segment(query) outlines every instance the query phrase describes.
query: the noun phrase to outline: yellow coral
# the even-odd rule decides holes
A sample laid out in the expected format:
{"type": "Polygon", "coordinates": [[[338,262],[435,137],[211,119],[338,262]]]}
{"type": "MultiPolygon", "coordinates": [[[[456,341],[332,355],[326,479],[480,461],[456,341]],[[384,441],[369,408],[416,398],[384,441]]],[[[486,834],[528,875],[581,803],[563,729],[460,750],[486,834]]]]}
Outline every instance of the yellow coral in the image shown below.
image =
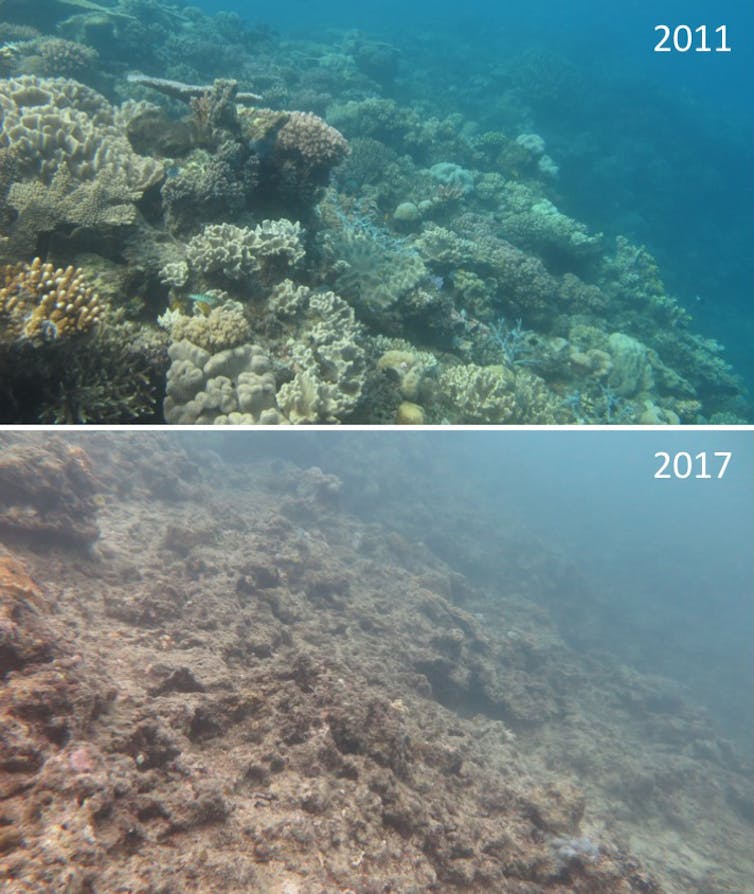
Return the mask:
{"type": "Polygon", "coordinates": [[[88,331],[99,321],[102,310],[97,293],[87,284],[83,271],[75,267],[56,268],[50,263],[44,263],[37,257],[29,264],[5,265],[0,268],[0,318],[3,322],[3,336],[5,340],[25,339],[46,341],[88,331]]]}

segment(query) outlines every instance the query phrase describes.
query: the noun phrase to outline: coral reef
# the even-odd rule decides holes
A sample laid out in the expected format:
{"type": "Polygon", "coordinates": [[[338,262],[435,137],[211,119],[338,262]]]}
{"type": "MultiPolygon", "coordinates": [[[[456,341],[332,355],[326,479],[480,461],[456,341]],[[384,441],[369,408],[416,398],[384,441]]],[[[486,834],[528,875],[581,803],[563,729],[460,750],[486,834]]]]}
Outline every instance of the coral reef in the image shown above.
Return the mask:
{"type": "MultiPolygon", "coordinates": [[[[87,0],[46,0],[34,5],[6,0],[0,9],[0,76],[0,262],[17,267],[35,258],[62,270],[106,263],[121,269],[106,302],[152,340],[158,318],[175,330],[173,342],[186,341],[210,353],[255,344],[267,354],[290,421],[392,422],[405,401],[403,416],[435,423],[469,420],[600,423],[704,422],[754,418],[751,398],[715,340],[698,335],[686,305],[669,293],[651,251],[619,233],[576,219],[571,182],[578,154],[537,117],[584,87],[568,61],[529,50],[496,63],[494,73],[459,87],[447,82],[447,73],[404,64],[406,51],[355,32],[297,42],[246,24],[239,15],[134,0],[98,4],[87,0]],[[359,355],[354,376],[323,374],[303,331],[292,335],[292,317],[279,316],[275,290],[286,280],[345,299],[362,326],[347,336],[359,355]],[[428,355],[418,388],[407,388],[394,368],[380,364],[382,335],[413,356],[428,355]],[[202,320],[228,301],[237,303],[238,335],[210,338],[202,320]],[[516,400],[488,370],[502,364],[518,381],[516,400]]],[[[9,388],[24,408],[17,416],[29,422],[43,405],[47,418],[100,418],[99,413],[60,411],[59,394],[28,402],[52,378],[37,375],[39,389],[9,388]]],[[[35,342],[54,335],[59,323],[39,308],[40,327],[16,315],[2,338],[17,341],[21,322],[35,342]]],[[[145,393],[133,403],[137,416],[126,414],[121,391],[114,417],[156,421],[145,393]]],[[[139,366],[163,405],[166,385],[154,356],[139,366]]],[[[108,349],[95,382],[122,381],[108,349]]],[[[428,65],[427,47],[412,48],[428,65]]]]}
{"type": "Polygon", "coordinates": [[[414,250],[388,234],[370,227],[347,225],[328,235],[327,248],[334,260],[335,285],[339,292],[350,299],[374,318],[379,319],[380,314],[389,311],[423,281],[427,276],[427,270],[419,254],[414,250]]]}
{"type": "Polygon", "coordinates": [[[561,403],[549,391],[542,380],[523,370],[517,371],[502,365],[480,367],[474,364],[450,366],[438,376],[436,400],[446,413],[446,419],[453,424],[520,424],[526,421],[535,424],[556,424],[564,421],[561,403]]]}
{"type": "Polygon", "coordinates": [[[22,76],[8,81],[0,92],[0,105],[4,122],[0,144],[12,153],[14,166],[6,200],[14,219],[9,226],[5,253],[10,259],[38,254],[41,238],[59,230],[71,231],[82,227],[81,239],[91,232],[102,242],[121,228],[135,226],[140,216],[137,204],[146,192],[163,181],[164,170],[160,160],[139,156],[130,146],[123,122],[104,96],[73,80],[22,76]]]}
{"type": "Polygon", "coordinates": [[[99,320],[101,312],[98,295],[87,283],[83,271],[70,266],[64,270],[36,258],[29,264],[0,266],[0,320],[3,324],[1,339],[8,341],[23,339],[49,341],[89,331],[99,320]]]}
{"type": "Polygon", "coordinates": [[[293,330],[286,343],[289,362],[295,372],[292,380],[283,384],[278,391],[278,404],[291,423],[334,423],[344,421],[358,406],[365,383],[366,366],[364,349],[359,345],[360,327],[355,320],[353,309],[341,298],[332,292],[316,292],[306,287],[298,287],[286,280],[275,289],[270,300],[270,309],[293,330]]]}
{"type": "Polygon", "coordinates": [[[132,194],[139,196],[162,179],[163,169],[159,161],[138,156],[131,148],[125,135],[118,126],[111,106],[103,96],[77,82],[60,78],[38,78],[31,75],[4,81],[0,96],[4,125],[0,145],[10,148],[16,157],[19,173],[36,177],[48,185],[62,169],[76,181],[90,181],[99,177],[120,180],[132,194]]]}
{"type": "Polygon", "coordinates": [[[162,390],[166,360],[163,338],[157,331],[122,319],[122,312],[105,315],[98,325],[89,331],[61,338],[19,338],[9,342],[0,339],[0,419],[4,422],[85,424],[90,423],[126,423],[138,419],[154,422],[155,394],[162,390]]]}
{"type": "Polygon", "coordinates": [[[243,344],[212,353],[184,339],[172,343],[168,351],[171,364],[168,372],[164,410],[166,422],[173,424],[276,424],[285,421],[276,404],[275,379],[270,360],[261,347],[253,344],[243,344]]]}
{"type": "Polygon", "coordinates": [[[98,59],[99,55],[95,49],[84,44],[57,37],[45,37],[37,41],[35,49],[42,61],[43,74],[56,77],[76,77],[93,68],[98,59]]]}
{"type": "Polygon", "coordinates": [[[221,284],[231,282],[250,288],[254,279],[269,286],[304,258],[305,253],[302,243],[302,231],[299,223],[282,219],[275,221],[265,220],[253,229],[240,227],[230,224],[207,225],[201,233],[191,239],[187,246],[187,261],[190,269],[207,282],[217,281],[221,284]]]}
{"type": "Polygon", "coordinates": [[[158,320],[161,326],[169,331],[172,342],[186,340],[206,351],[213,353],[224,348],[235,347],[248,340],[251,335],[251,328],[243,307],[239,302],[227,301],[216,307],[211,307],[207,313],[200,312],[190,316],[177,310],[168,310],[158,320]]]}

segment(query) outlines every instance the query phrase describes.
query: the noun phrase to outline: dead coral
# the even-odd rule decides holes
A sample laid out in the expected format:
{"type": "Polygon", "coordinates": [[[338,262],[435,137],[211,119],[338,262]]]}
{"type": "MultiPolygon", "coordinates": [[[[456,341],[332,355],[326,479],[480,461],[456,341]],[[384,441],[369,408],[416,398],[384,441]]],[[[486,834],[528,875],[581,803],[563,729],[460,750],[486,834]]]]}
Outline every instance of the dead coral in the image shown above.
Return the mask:
{"type": "Polygon", "coordinates": [[[87,454],[80,448],[55,440],[43,446],[27,444],[4,447],[0,461],[0,531],[21,540],[37,541],[41,538],[67,544],[86,545],[97,539],[99,534],[96,518],[98,509],[95,494],[98,488],[87,454]]]}

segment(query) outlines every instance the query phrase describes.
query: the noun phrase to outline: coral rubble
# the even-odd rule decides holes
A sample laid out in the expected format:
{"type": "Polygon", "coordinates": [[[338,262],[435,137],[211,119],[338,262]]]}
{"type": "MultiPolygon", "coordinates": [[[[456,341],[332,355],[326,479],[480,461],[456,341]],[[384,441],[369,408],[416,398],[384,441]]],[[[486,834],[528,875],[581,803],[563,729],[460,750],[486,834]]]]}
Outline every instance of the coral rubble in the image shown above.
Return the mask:
{"type": "Polygon", "coordinates": [[[0,868],[8,894],[61,887],[225,890],[400,890],[417,892],[568,891],[577,894],[700,894],[704,890],[739,890],[751,856],[746,767],[733,764],[702,713],[664,682],[563,642],[548,610],[529,598],[543,578],[557,581],[567,570],[541,544],[528,550],[519,527],[493,532],[499,547],[480,556],[494,576],[458,570],[475,518],[454,500],[436,505],[442,532],[457,542],[449,564],[398,528],[429,510],[402,474],[385,483],[382,505],[399,526],[348,513],[344,505],[364,500],[360,469],[372,466],[369,450],[346,467],[346,480],[321,469],[262,459],[236,438],[237,464],[175,434],[112,435],[95,431],[63,441],[3,434],[4,469],[20,483],[14,505],[53,505],[46,527],[21,526],[0,536],[0,754],[0,868]],[[95,502],[102,535],[95,550],[83,555],[78,542],[39,539],[84,513],[92,526],[93,508],[70,501],[83,487],[95,502]]]}

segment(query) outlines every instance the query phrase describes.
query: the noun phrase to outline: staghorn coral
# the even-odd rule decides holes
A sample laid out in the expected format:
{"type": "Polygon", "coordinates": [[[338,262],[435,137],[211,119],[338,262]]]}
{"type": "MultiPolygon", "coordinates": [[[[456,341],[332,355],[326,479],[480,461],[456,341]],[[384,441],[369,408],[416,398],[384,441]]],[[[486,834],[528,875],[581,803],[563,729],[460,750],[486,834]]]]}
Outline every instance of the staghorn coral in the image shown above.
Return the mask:
{"type": "Polygon", "coordinates": [[[8,265],[0,268],[0,318],[3,322],[2,339],[8,341],[27,339],[34,341],[49,341],[87,332],[99,321],[102,310],[97,293],[87,284],[83,271],[72,266],[57,269],[50,263],[44,263],[37,257],[30,264],[8,265]]]}
{"type": "Polygon", "coordinates": [[[100,327],[79,344],[63,345],[60,353],[53,358],[55,370],[39,409],[39,422],[62,424],[125,424],[136,422],[155,423],[156,391],[165,374],[165,349],[162,337],[152,329],[144,329],[131,322],[113,320],[100,327]]]}
{"type": "Polygon", "coordinates": [[[91,423],[116,424],[138,421],[154,422],[155,392],[164,376],[165,359],[164,334],[121,319],[121,315],[114,313],[104,317],[98,326],[74,338],[58,339],[49,342],[24,339],[10,343],[0,342],[0,419],[4,422],[81,424],[91,423]]]}

